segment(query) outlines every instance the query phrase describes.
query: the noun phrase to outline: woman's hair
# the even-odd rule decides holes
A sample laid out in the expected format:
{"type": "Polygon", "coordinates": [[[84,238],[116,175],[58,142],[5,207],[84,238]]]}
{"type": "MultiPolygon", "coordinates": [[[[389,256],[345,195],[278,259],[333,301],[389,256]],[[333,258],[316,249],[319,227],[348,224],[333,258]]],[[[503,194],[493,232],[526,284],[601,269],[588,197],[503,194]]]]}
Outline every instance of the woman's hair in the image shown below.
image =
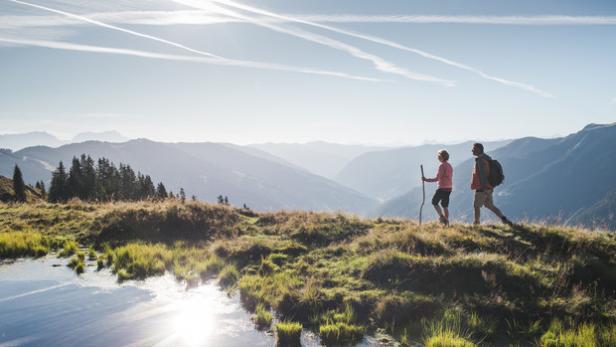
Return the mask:
{"type": "Polygon", "coordinates": [[[437,152],[438,157],[441,158],[446,161],[449,160],[449,154],[446,150],[442,149],[437,152]]]}

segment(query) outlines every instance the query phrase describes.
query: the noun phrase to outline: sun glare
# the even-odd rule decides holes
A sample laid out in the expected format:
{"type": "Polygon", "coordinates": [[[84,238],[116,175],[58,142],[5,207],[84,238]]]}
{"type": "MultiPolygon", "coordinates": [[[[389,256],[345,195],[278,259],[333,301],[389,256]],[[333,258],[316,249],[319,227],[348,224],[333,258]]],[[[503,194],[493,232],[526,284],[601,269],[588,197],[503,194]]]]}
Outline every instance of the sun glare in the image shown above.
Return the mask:
{"type": "Polygon", "coordinates": [[[215,322],[213,318],[213,313],[207,301],[195,297],[180,304],[175,319],[175,334],[179,336],[180,340],[189,346],[204,346],[208,345],[208,340],[214,328],[215,322]]]}

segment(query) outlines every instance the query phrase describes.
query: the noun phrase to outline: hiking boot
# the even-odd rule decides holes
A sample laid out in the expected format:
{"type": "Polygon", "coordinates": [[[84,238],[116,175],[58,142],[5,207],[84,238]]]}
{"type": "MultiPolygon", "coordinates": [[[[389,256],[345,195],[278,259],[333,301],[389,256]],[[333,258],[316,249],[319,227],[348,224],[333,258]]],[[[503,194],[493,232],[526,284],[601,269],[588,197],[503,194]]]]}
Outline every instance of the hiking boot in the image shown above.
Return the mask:
{"type": "Polygon", "coordinates": [[[501,219],[502,223],[503,223],[509,226],[513,226],[514,225],[513,222],[510,221],[507,217],[503,216],[501,219]]]}

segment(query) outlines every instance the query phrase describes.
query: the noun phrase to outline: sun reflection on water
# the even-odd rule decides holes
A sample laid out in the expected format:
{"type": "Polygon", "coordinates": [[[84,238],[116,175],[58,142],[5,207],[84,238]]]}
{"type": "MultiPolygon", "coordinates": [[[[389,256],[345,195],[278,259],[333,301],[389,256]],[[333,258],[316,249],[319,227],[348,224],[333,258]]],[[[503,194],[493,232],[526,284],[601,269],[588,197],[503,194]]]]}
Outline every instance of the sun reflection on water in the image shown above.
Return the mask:
{"type": "Polygon", "coordinates": [[[216,327],[216,321],[214,318],[214,314],[210,300],[205,300],[198,296],[191,296],[191,297],[177,304],[177,310],[174,319],[174,330],[176,336],[187,346],[204,346],[208,345],[208,339],[214,331],[216,327]]]}

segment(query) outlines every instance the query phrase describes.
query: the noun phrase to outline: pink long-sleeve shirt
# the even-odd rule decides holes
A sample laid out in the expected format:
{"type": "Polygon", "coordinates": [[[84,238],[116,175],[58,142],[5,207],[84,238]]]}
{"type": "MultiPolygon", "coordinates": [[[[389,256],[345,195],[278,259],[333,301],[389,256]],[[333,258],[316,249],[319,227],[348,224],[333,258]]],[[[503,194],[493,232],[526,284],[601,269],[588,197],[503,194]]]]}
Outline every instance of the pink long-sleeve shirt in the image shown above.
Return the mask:
{"type": "Polygon", "coordinates": [[[426,182],[438,182],[438,189],[452,189],[453,185],[453,169],[451,165],[446,161],[441,163],[438,169],[437,176],[434,178],[426,178],[426,182]]]}

